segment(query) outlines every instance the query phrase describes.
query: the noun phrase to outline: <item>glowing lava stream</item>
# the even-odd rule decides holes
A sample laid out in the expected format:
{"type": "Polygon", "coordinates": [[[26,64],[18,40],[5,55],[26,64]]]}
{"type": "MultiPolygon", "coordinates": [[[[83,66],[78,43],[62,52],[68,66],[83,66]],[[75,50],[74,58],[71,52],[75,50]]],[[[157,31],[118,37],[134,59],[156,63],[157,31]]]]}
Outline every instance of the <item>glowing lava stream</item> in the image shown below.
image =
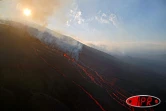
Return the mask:
{"type": "Polygon", "coordinates": [[[76,83],[73,81],[73,83],[83,90],[95,103],[99,106],[102,111],[106,111],[105,110],[95,98],[88,92],[81,86],[76,83]]]}
{"type": "MultiPolygon", "coordinates": [[[[94,74],[88,72],[88,69],[87,69],[83,66],[70,58],[71,57],[66,54],[62,55],[69,60],[72,60],[73,63],[81,69],[82,69],[82,71],[87,75],[85,76],[89,77],[92,82],[101,87],[107,90],[107,92],[110,96],[112,98],[118,103],[122,106],[130,110],[131,110],[129,106],[125,104],[127,103],[124,101],[128,98],[127,97],[119,91],[117,89],[115,85],[114,86],[115,82],[114,84],[115,81],[112,82],[114,83],[110,83],[103,79],[98,73],[98,72],[91,69],[89,70],[93,71],[94,74]],[[108,92],[108,89],[111,90],[111,93],[108,92]]],[[[82,76],[82,75],[80,72],[81,76],[82,76]]]]}
{"type": "MultiPolygon", "coordinates": [[[[90,68],[84,67],[84,66],[80,64],[68,55],[64,53],[63,52],[63,56],[73,63],[85,73],[87,77],[89,77],[92,82],[101,87],[105,89],[111,98],[113,99],[122,106],[126,108],[131,111],[135,111],[133,110],[135,109],[127,105],[126,104],[125,100],[127,99],[127,96],[122,93],[126,93],[126,94],[131,96],[132,94],[129,93],[119,87],[115,85],[116,79],[117,78],[113,78],[114,81],[110,83],[103,78],[103,77],[98,74],[98,72],[90,68]],[[92,70],[90,71],[94,73],[94,74],[91,73],[87,70],[92,70]]],[[[106,111],[105,110],[94,97],[81,86],[76,83],[73,80],[72,82],[84,91],[95,103],[99,106],[102,111],[106,111]]],[[[47,62],[43,57],[38,55],[37,49],[33,48],[35,52],[35,54],[39,57],[48,65],[64,77],[66,77],[66,75],[64,74],[54,66],[47,62]]],[[[83,78],[86,79],[86,77],[78,70],[83,78]]],[[[153,110],[152,108],[151,110],[153,110]]]]}
{"type": "MultiPolygon", "coordinates": [[[[98,72],[93,70],[94,69],[88,69],[91,70],[94,72],[99,79],[99,81],[104,84],[102,84],[102,88],[104,88],[110,96],[110,97],[116,101],[117,103],[131,111],[134,111],[134,108],[127,105],[126,102],[127,96],[121,93],[123,92],[127,93],[125,94],[132,96],[130,95],[134,95],[125,91],[119,87],[115,85],[115,83],[117,79],[115,78],[113,79],[113,83],[110,83],[103,79],[98,73],[98,72]],[[111,90],[111,93],[108,92],[108,89],[111,90]]],[[[90,79],[92,75],[93,74],[89,73],[88,72],[86,68],[76,62],[74,63],[77,64],[78,68],[79,66],[81,70],[82,69],[85,73],[88,73],[88,74],[86,74],[90,79]],[[90,77],[87,75],[91,75],[90,77]]],[[[96,83],[96,81],[94,80],[98,80],[98,79],[93,79],[93,80],[91,79],[92,82],[96,83]]],[[[153,110],[151,107],[150,111],[153,110]]]]}
{"type": "MultiPolygon", "coordinates": [[[[95,79],[95,76],[87,71],[87,69],[83,66],[77,63],[74,59],[70,58],[70,56],[64,53],[63,56],[69,60],[70,61],[71,61],[75,64],[81,69],[82,69],[84,73],[85,73],[87,77],[89,77],[91,81],[97,85],[98,85],[105,89],[109,88],[109,89],[113,91],[111,95],[108,91],[107,89],[107,92],[110,96],[112,98],[118,103],[122,106],[130,110],[131,110],[130,107],[125,105],[125,101],[127,98],[126,96],[121,93],[117,90],[116,89],[118,88],[115,88],[114,83],[110,85],[110,83],[106,81],[99,75],[97,71],[93,71],[99,80],[95,79]],[[120,96],[116,95],[118,94],[122,96],[120,96]],[[98,84],[99,82],[100,84],[100,85],[98,84]],[[112,87],[113,85],[114,87],[114,88],[112,87]],[[120,98],[121,97],[123,98],[120,98]]],[[[99,103],[95,101],[95,100],[90,93],[89,93],[79,85],[74,82],[77,86],[78,86],[92,98],[90,99],[93,99],[97,105],[99,105],[102,110],[101,104],[100,106],[99,103]]],[[[84,76],[80,73],[83,78],[84,76]]]]}
{"type": "MultiPolygon", "coordinates": [[[[106,111],[105,110],[95,98],[81,86],[76,83],[73,81],[71,82],[73,83],[83,90],[96,104],[97,105],[99,106],[102,111],[106,111]]],[[[59,73],[62,75],[64,76],[62,77],[66,77],[64,74],[59,71],[56,70],[58,69],[55,69],[55,67],[48,63],[43,57],[39,56],[39,54],[38,54],[36,49],[34,48],[33,48],[35,52],[35,54],[39,57],[47,64],[58,72],[59,73]]],[[[18,65],[18,67],[19,67],[19,66],[18,65]]]]}

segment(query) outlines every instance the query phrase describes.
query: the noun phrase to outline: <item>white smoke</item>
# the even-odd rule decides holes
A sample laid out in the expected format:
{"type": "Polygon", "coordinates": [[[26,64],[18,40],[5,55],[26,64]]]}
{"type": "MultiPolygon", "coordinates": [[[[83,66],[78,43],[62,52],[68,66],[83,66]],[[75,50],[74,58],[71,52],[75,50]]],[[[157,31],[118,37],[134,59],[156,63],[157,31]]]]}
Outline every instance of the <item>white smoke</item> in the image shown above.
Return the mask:
{"type": "Polygon", "coordinates": [[[67,36],[63,35],[62,35],[58,33],[53,32],[53,33],[49,30],[45,31],[47,30],[43,31],[39,31],[38,29],[34,28],[29,28],[28,31],[31,35],[37,38],[41,41],[45,43],[51,47],[53,48],[57,48],[64,52],[65,53],[69,54],[71,57],[76,59],[77,61],[79,58],[79,53],[81,52],[83,45],[83,44],[67,36]]]}

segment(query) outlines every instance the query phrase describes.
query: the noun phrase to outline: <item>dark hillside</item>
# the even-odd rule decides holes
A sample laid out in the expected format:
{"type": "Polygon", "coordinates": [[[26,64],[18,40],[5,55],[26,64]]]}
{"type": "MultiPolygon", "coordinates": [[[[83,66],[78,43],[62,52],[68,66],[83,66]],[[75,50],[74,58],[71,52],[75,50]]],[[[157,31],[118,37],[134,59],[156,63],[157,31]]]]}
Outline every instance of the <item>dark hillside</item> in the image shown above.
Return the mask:
{"type": "MultiPolygon", "coordinates": [[[[23,110],[31,111],[29,110],[42,111],[70,111],[127,111],[131,110],[138,111],[144,111],[143,109],[134,109],[128,106],[125,102],[127,98],[133,95],[142,94],[150,94],[159,97],[162,101],[166,101],[166,96],[165,79],[157,76],[157,74],[139,68],[126,63],[122,62],[114,57],[102,52],[84,45],[83,45],[79,53],[79,58],[75,59],[68,49],[64,50],[55,45],[53,47],[46,43],[41,42],[42,39],[35,37],[26,30],[30,28],[26,26],[13,27],[9,25],[1,24],[0,27],[0,98],[1,110],[23,110]]],[[[164,102],[159,106],[154,108],[155,111],[165,111],[163,110],[165,103],[164,102]]],[[[147,109],[146,111],[152,111],[152,109],[147,109]]],[[[43,37],[46,37],[48,33],[44,33],[47,34],[43,37]]],[[[61,42],[62,44],[65,42],[61,42]]]]}

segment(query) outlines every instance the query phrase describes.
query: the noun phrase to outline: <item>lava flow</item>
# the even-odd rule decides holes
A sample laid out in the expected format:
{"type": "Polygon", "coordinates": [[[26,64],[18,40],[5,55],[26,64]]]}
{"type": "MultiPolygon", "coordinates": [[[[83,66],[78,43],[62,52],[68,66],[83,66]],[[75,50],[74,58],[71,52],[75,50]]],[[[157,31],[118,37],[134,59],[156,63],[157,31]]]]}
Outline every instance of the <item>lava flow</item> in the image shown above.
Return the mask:
{"type": "Polygon", "coordinates": [[[106,90],[110,97],[114,100],[119,104],[127,109],[131,111],[134,111],[134,108],[129,106],[126,104],[126,100],[128,97],[134,95],[124,90],[118,86],[116,85],[116,81],[118,81],[118,78],[112,77],[112,81],[110,82],[104,79],[98,72],[93,69],[86,66],[86,65],[79,61],[76,61],[66,54],[64,54],[64,58],[65,56],[69,61],[71,60],[75,66],[76,66],[80,69],[81,69],[83,73],[80,72],[80,70],[78,70],[80,73],[80,75],[90,82],[92,82],[97,85],[101,87],[106,90]]]}
{"type": "Polygon", "coordinates": [[[102,111],[106,111],[105,110],[95,98],[88,92],[81,86],[76,83],[73,81],[73,83],[83,90],[95,103],[99,106],[102,111]]]}
{"type": "MultiPolygon", "coordinates": [[[[72,83],[73,83],[84,91],[96,104],[97,105],[99,106],[102,111],[106,111],[105,110],[95,98],[87,91],[81,86],[76,83],[77,82],[72,81],[72,83]]],[[[39,57],[49,66],[54,69],[64,77],[66,77],[66,75],[62,73],[60,73],[62,72],[56,69],[58,68],[56,68],[50,64],[41,56],[39,56],[38,52],[37,54],[37,49],[33,48],[35,52],[35,54],[39,57]]],[[[64,57],[68,58],[68,59],[73,61],[75,59],[70,59],[68,55],[66,54],[64,54],[64,57]]],[[[18,67],[19,67],[19,66],[18,65],[18,67]]]]}
{"type": "MultiPolygon", "coordinates": [[[[135,109],[127,105],[125,101],[126,101],[127,97],[131,96],[133,94],[131,94],[126,91],[122,89],[118,86],[116,85],[116,81],[118,81],[118,78],[112,77],[112,81],[110,82],[103,78],[98,72],[91,68],[86,67],[83,63],[79,61],[75,61],[75,59],[71,58],[68,54],[64,53],[63,52],[63,56],[70,61],[71,61],[78,71],[82,77],[88,81],[88,82],[92,82],[97,85],[104,89],[105,89],[109,96],[119,104],[127,109],[131,111],[135,111],[133,110],[135,109]]],[[[95,103],[99,106],[102,111],[106,111],[105,110],[93,96],[81,86],[76,83],[77,82],[72,81],[72,82],[85,92],[95,103]]],[[[55,70],[64,77],[66,77],[66,75],[64,74],[54,66],[47,62],[43,57],[38,54],[37,49],[33,48],[35,52],[35,54],[39,57],[48,65],[55,70]]]]}

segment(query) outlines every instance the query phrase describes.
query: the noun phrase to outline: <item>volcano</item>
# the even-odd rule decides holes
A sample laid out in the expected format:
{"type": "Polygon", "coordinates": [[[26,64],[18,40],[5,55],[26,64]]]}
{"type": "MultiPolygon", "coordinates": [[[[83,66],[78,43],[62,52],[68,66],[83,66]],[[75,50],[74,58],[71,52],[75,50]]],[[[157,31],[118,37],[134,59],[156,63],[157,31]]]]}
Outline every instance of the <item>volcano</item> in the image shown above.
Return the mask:
{"type": "Polygon", "coordinates": [[[161,76],[151,71],[126,63],[113,56],[87,46],[69,37],[56,35],[59,37],[51,35],[49,30],[41,32],[37,29],[20,23],[9,22],[0,24],[0,105],[0,111],[15,110],[28,111],[32,110],[39,111],[164,111],[166,98],[166,82],[165,84],[166,77],[161,76]],[[126,99],[134,95],[141,95],[139,94],[153,95],[159,97],[161,100],[161,104],[153,108],[143,109],[135,108],[131,107],[126,104],[126,99]]]}

